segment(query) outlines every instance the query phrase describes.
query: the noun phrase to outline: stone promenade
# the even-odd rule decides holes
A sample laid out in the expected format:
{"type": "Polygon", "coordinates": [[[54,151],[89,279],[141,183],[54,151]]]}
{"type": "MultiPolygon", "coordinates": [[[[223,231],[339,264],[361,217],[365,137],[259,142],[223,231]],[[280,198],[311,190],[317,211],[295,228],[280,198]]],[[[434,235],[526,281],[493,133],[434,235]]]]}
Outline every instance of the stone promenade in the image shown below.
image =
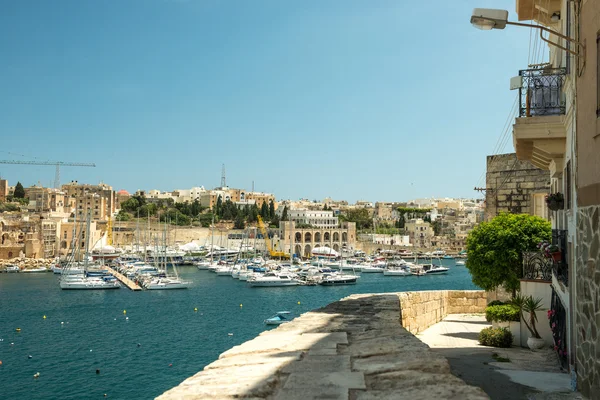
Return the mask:
{"type": "Polygon", "coordinates": [[[427,346],[400,325],[400,303],[398,294],[352,295],[322,308],[306,313],[292,321],[227,351],[202,371],[161,395],[157,399],[275,399],[279,400],[312,399],[392,400],[405,399],[449,399],[464,400],[489,399],[480,388],[467,385],[464,381],[451,374],[448,362],[444,357],[431,351],[427,346]]]}

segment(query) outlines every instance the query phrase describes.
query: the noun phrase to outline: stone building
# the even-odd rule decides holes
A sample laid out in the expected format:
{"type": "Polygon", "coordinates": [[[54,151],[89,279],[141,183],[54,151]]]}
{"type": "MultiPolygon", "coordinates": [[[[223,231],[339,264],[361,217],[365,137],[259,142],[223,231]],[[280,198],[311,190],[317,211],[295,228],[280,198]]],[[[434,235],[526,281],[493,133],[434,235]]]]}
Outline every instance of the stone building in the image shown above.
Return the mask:
{"type": "MultiPolygon", "coordinates": [[[[587,45],[587,64],[584,68],[580,63],[580,74],[577,78],[577,105],[576,120],[577,132],[575,141],[567,139],[571,148],[575,153],[575,159],[572,166],[565,157],[564,172],[565,210],[563,218],[575,218],[574,222],[565,227],[571,230],[567,236],[574,239],[574,243],[569,243],[568,254],[573,254],[572,250],[576,249],[574,256],[567,258],[573,267],[567,273],[571,280],[570,289],[570,300],[573,301],[575,314],[574,341],[575,354],[570,353],[570,362],[574,363],[577,374],[577,385],[583,395],[593,399],[600,396],[600,209],[600,122],[598,118],[600,107],[600,21],[600,5],[598,1],[577,2],[580,13],[580,21],[575,20],[572,32],[579,32],[579,41],[587,45]]],[[[575,70],[577,58],[573,57],[571,70],[575,70]]],[[[572,49],[578,49],[576,45],[572,43],[572,49]]]]}
{"type": "Polygon", "coordinates": [[[40,258],[44,256],[41,234],[41,230],[40,219],[36,218],[23,217],[20,213],[12,215],[3,215],[0,219],[0,259],[9,259],[21,256],[29,258],[40,258]]]}
{"type": "Polygon", "coordinates": [[[39,186],[33,186],[24,189],[25,193],[25,197],[29,199],[28,210],[35,213],[47,213],[51,212],[56,213],[71,213],[71,204],[70,197],[65,192],[52,188],[46,188],[39,186]]]}
{"type": "Polygon", "coordinates": [[[549,193],[550,187],[550,173],[535,166],[530,161],[518,159],[515,153],[492,155],[487,157],[486,180],[485,220],[488,221],[502,212],[519,214],[523,213],[537,215],[544,218],[548,218],[548,212],[545,202],[545,195],[549,193]]]}
{"type": "Polygon", "coordinates": [[[0,179],[0,201],[5,201],[9,193],[9,190],[8,181],[4,179],[0,179]]]}
{"type": "Polygon", "coordinates": [[[434,237],[434,231],[432,225],[420,218],[409,219],[405,224],[405,229],[410,239],[410,243],[415,247],[423,248],[427,248],[431,247],[431,242],[434,237]]]}
{"type": "Polygon", "coordinates": [[[294,254],[304,257],[310,257],[314,248],[324,246],[331,248],[338,252],[344,249],[354,249],[356,244],[356,224],[353,222],[344,222],[340,225],[336,227],[309,228],[307,229],[296,228],[296,221],[281,221],[278,234],[278,240],[274,241],[277,246],[277,250],[288,252],[290,248],[294,248],[294,254]]]}
{"type": "Polygon", "coordinates": [[[95,221],[104,221],[116,213],[116,204],[115,193],[111,187],[101,182],[99,185],[79,184],[76,180],[62,186],[62,190],[71,198],[74,198],[77,215],[78,220],[83,220],[87,214],[87,210],[92,210],[91,218],[95,221]]]}

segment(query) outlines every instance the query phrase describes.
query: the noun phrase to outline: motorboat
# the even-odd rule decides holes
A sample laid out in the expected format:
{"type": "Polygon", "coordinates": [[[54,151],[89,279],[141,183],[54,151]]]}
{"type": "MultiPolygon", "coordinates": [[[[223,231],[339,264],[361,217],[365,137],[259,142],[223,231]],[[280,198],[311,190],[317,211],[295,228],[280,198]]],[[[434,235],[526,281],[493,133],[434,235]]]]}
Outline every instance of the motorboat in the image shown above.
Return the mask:
{"type": "Polygon", "coordinates": [[[457,261],[455,263],[456,266],[464,266],[466,265],[465,261],[461,260],[457,261]]]}
{"type": "Polygon", "coordinates": [[[361,272],[364,273],[383,273],[385,270],[386,269],[382,266],[372,265],[365,265],[361,267],[361,272]]]}
{"type": "Polygon", "coordinates": [[[9,273],[16,273],[20,272],[20,268],[18,266],[14,265],[8,265],[5,269],[6,272],[9,273]]]}
{"type": "Polygon", "coordinates": [[[277,312],[273,317],[263,320],[266,325],[279,325],[283,323],[289,322],[291,320],[290,316],[292,312],[286,311],[279,311],[281,312],[277,312]]]}
{"type": "Polygon", "coordinates": [[[399,265],[397,266],[392,266],[389,268],[384,270],[383,273],[386,276],[408,276],[412,274],[411,272],[411,268],[407,265],[399,265]]]}
{"type": "Polygon", "coordinates": [[[319,284],[325,286],[343,285],[356,284],[357,280],[359,277],[355,275],[344,274],[340,274],[334,273],[336,274],[324,274],[319,284]]]}
{"type": "Polygon", "coordinates": [[[410,271],[412,275],[417,276],[422,276],[426,275],[422,265],[419,265],[415,264],[410,266],[410,271]]]}
{"type": "Polygon", "coordinates": [[[428,264],[424,264],[420,266],[422,266],[423,270],[426,274],[443,274],[448,273],[449,269],[449,268],[441,266],[441,265],[428,264]]]}
{"type": "Polygon", "coordinates": [[[301,282],[292,275],[282,274],[272,272],[270,273],[266,273],[260,276],[254,276],[247,280],[248,284],[253,287],[272,287],[291,286],[295,286],[300,285],[301,282]]]}
{"type": "Polygon", "coordinates": [[[48,272],[49,270],[45,267],[39,267],[37,268],[25,269],[20,272],[27,273],[33,273],[48,272]]]}

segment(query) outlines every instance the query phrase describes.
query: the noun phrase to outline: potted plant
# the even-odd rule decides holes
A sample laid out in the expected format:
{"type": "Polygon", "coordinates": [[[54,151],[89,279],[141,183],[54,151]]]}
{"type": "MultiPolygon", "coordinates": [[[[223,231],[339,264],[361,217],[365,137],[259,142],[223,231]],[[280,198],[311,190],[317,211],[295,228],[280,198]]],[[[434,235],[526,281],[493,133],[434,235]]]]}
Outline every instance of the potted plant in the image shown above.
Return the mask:
{"type": "Polygon", "coordinates": [[[562,253],[559,247],[546,241],[543,241],[538,244],[538,247],[545,257],[554,259],[553,260],[553,261],[558,262],[562,260],[562,253]]]}
{"type": "Polygon", "coordinates": [[[512,299],[512,303],[520,309],[521,319],[525,324],[531,335],[528,339],[527,342],[528,347],[532,350],[540,349],[545,345],[545,341],[540,336],[536,328],[537,317],[536,312],[542,310],[542,299],[538,298],[534,299],[531,295],[525,296],[518,294],[512,299]],[[527,314],[527,317],[524,315],[527,314]]]}
{"type": "Polygon", "coordinates": [[[555,211],[559,210],[564,208],[564,197],[562,193],[558,192],[557,193],[553,193],[546,195],[545,200],[547,205],[550,210],[555,211]]]}

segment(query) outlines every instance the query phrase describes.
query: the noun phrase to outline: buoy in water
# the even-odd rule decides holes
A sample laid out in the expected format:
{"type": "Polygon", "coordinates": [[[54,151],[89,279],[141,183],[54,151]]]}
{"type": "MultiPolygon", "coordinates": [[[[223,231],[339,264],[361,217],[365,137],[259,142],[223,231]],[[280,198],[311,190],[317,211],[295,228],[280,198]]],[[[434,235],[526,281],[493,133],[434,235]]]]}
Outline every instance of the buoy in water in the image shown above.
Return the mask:
{"type": "Polygon", "coordinates": [[[90,353],[91,352],[94,350],[90,349],[90,353]]]}
{"type": "Polygon", "coordinates": [[[64,322],[61,322],[61,325],[64,325],[64,322]]]}
{"type": "Polygon", "coordinates": [[[38,378],[40,375],[40,373],[38,372],[36,372],[33,377],[36,378],[38,378]]]}
{"type": "Polygon", "coordinates": [[[169,367],[172,367],[173,364],[171,363],[170,362],[169,367]]]}
{"type": "Polygon", "coordinates": [[[243,307],[243,304],[240,304],[240,307],[243,307]]]}
{"type": "Polygon", "coordinates": [[[196,308],[194,308],[194,312],[197,312],[199,310],[196,308]]]}
{"type": "Polygon", "coordinates": [[[100,370],[98,369],[96,369],[96,374],[100,374],[100,370]]]}
{"type": "Polygon", "coordinates": [[[130,318],[126,317],[126,321],[127,320],[130,318]]]}
{"type": "Polygon", "coordinates": [[[296,303],[299,305],[302,303],[299,301],[296,303]]]}
{"type": "Polygon", "coordinates": [[[123,314],[126,314],[126,310],[123,310],[123,314]]]}
{"type": "Polygon", "coordinates": [[[21,328],[16,328],[15,330],[16,332],[20,332],[21,330],[21,328]]]}
{"type": "Polygon", "coordinates": [[[233,333],[228,333],[228,336],[233,336],[233,333]]]}
{"type": "Polygon", "coordinates": [[[0,365],[2,365],[2,361],[0,359],[0,365]]]}
{"type": "Polygon", "coordinates": [[[31,359],[32,357],[32,355],[28,355],[28,359],[31,359]]]}
{"type": "Polygon", "coordinates": [[[43,319],[46,319],[47,318],[45,314],[43,317],[43,319]]]}

